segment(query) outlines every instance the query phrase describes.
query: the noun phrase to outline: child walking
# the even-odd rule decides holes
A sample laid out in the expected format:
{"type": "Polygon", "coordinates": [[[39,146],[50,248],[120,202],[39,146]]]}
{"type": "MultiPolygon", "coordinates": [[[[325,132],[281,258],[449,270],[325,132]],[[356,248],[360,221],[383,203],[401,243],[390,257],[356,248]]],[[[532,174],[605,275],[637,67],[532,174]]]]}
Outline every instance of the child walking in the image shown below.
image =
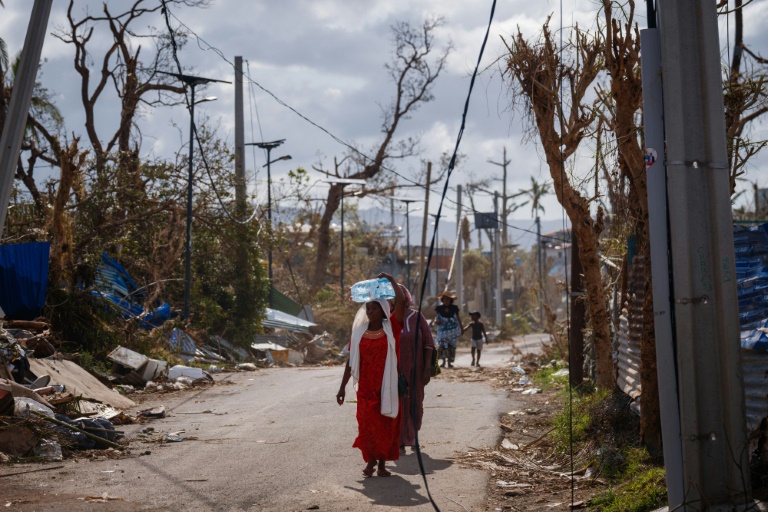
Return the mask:
{"type": "Polygon", "coordinates": [[[480,366],[480,358],[484,342],[487,342],[487,334],[483,323],[479,320],[482,315],[478,312],[471,312],[470,315],[471,321],[462,333],[471,328],[472,329],[471,342],[471,353],[472,359],[471,366],[480,366]]]}

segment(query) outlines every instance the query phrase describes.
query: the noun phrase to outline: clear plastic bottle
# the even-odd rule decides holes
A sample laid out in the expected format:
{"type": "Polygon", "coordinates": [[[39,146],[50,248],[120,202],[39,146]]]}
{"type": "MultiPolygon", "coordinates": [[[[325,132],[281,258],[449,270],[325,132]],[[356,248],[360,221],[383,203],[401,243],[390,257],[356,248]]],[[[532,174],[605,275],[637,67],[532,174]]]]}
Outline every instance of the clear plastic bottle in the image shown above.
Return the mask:
{"type": "Polygon", "coordinates": [[[379,278],[358,282],[351,286],[350,293],[350,299],[355,302],[362,303],[380,299],[390,299],[395,298],[394,288],[388,279],[384,278],[379,278]]]}

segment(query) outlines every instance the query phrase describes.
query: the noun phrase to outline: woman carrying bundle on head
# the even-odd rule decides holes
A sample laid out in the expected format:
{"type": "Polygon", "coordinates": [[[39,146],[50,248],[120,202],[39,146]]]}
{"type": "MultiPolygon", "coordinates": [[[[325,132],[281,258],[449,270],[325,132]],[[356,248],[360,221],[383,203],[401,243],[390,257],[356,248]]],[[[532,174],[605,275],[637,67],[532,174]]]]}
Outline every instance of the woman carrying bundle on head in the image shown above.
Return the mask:
{"type": "Polygon", "coordinates": [[[358,435],[352,446],[361,449],[363,458],[367,465],[363,471],[365,477],[373,476],[375,467],[379,476],[390,476],[390,472],[385,468],[385,461],[399,459],[400,423],[400,398],[398,394],[398,364],[400,335],[402,328],[405,298],[401,289],[390,275],[382,273],[377,277],[387,279],[394,289],[395,303],[392,313],[387,298],[370,300],[361,306],[354,319],[349,347],[349,357],[344,372],[340,388],[336,396],[338,405],[344,404],[347,384],[351,376],[357,385],[357,409],[358,435]]]}
{"type": "Polygon", "coordinates": [[[459,307],[454,304],[457,296],[447,291],[445,291],[436,297],[441,302],[436,308],[437,315],[434,322],[437,326],[437,343],[440,349],[440,355],[443,361],[441,366],[446,368],[446,361],[448,367],[452,369],[455,358],[455,354],[459,338],[462,334],[463,328],[459,314],[459,307]]]}

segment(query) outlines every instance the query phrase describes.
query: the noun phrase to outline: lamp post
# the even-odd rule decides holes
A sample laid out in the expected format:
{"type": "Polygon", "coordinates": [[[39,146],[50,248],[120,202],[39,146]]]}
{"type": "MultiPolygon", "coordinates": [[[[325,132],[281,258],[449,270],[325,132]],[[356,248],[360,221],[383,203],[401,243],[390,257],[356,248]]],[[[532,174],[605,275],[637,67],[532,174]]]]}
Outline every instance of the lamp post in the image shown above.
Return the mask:
{"type": "MultiPolygon", "coordinates": [[[[271,166],[272,160],[270,160],[271,154],[271,150],[279,146],[285,142],[285,138],[278,141],[246,143],[246,147],[250,145],[256,146],[267,151],[267,163],[262,166],[267,168],[267,184],[268,200],[267,207],[269,232],[272,236],[272,220],[271,197],[271,166]]],[[[273,306],[273,296],[272,292],[273,272],[272,244],[270,239],[268,251],[268,275],[270,283],[269,304],[271,309],[273,306]]],[[[287,160],[291,158],[289,154],[274,160],[274,162],[282,160],[287,160]]]]}
{"type": "Polygon", "coordinates": [[[417,202],[423,202],[423,199],[418,199],[402,197],[394,197],[392,198],[406,204],[406,236],[407,250],[406,275],[407,287],[410,292],[411,288],[411,272],[410,241],[409,210],[410,203],[417,202]]]}
{"type": "Polygon", "coordinates": [[[341,193],[340,207],[341,213],[341,228],[340,235],[341,239],[340,244],[340,259],[341,263],[340,270],[340,292],[341,300],[344,301],[344,188],[348,185],[364,185],[366,180],[358,179],[353,179],[339,178],[337,179],[324,180],[325,182],[340,185],[342,190],[341,193]]]}
{"type": "MultiPolygon", "coordinates": [[[[191,92],[189,104],[190,118],[189,156],[188,169],[187,198],[186,225],[185,254],[185,283],[184,296],[183,319],[189,318],[191,297],[191,237],[192,215],[193,181],[193,170],[194,138],[195,128],[194,121],[195,87],[198,85],[202,85],[213,82],[228,83],[232,83],[226,81],[182,74],[160,72],[175,77],[189,87],[191,92]]],[[[202,99],[205,101],[212,101],[211,97],[202,99]]]]}
{"type": "MultiPolygon", "coordinates": [[[[440,286],[440,255],[439,224],[439,220],[443,215],[427,213],[428,215],[434,218],[433,224],[435,225],[436,233],[435,239],[436,241],[436,253],[435,268],[436,274],[435,283],[437,294],[441,293],[440,286]]],[[[427,268],[427,273],[429,270],[427,268]]]]}

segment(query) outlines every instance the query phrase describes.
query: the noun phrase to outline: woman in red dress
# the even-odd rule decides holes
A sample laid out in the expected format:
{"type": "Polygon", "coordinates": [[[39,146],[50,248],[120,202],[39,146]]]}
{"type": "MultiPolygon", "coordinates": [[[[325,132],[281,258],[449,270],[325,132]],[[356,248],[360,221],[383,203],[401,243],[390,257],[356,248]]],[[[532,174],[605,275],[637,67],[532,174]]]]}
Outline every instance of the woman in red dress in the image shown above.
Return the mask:
{"type": "Polygon", "coordinates": [[[399,341],[404,311],[404,295],[392,276],[382,273],[377,277],[389,279],[396,293],[394,311],[390,314],[389,302],[385,299],[368,302],[361,307],[355,318],[349,346],[350,355],[346,365],[340,388],[336,398],[339,405],[344,403],[347,383],[352,376],[357,386],[357,409],[358,435],[352,446],[361,449],[363,459],[367,464],[362,474],[367,477],[372,476],[377,465],[378,476],[390,476],[390,472],[385,468],[385,461],[399,459],[400,419],[400,399],[398,395],[398,369],[399,341]]]}

